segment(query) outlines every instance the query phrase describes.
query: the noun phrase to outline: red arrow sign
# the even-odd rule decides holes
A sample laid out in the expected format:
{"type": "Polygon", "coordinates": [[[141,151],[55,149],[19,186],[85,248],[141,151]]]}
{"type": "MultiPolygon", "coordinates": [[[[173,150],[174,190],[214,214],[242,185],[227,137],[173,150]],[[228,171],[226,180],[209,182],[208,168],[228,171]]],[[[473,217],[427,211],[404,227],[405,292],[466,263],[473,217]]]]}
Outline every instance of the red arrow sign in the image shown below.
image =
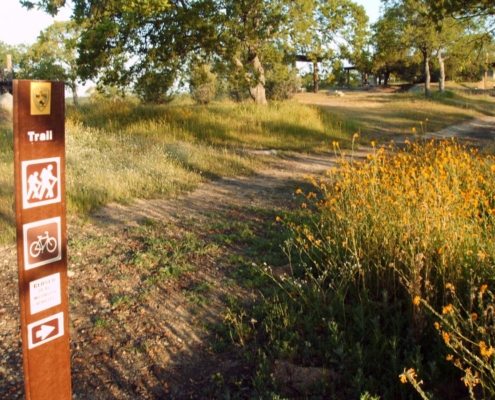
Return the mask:
{"type": "Polygon", "coordinates": [[[38,346],[48,342],[64,335],[63,312],[62,312],[55,315],[33,323],[28,325],[28,348],[31,349],[38,346]]]}

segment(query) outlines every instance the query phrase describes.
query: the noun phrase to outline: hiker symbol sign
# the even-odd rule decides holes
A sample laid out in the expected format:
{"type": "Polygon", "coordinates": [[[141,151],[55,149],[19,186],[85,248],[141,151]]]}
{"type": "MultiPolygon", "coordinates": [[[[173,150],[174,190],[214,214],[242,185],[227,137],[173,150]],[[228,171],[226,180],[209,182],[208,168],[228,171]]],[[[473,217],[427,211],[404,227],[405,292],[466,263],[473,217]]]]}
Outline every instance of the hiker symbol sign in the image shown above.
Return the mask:
{"type": "Polygon", "coordinates": [[[23,209],[24,209],[60,202],[60,191],[59,187],[60,167],[60,159],[57,157],[53,158],[26,161],[22,162],[23,209]]]}

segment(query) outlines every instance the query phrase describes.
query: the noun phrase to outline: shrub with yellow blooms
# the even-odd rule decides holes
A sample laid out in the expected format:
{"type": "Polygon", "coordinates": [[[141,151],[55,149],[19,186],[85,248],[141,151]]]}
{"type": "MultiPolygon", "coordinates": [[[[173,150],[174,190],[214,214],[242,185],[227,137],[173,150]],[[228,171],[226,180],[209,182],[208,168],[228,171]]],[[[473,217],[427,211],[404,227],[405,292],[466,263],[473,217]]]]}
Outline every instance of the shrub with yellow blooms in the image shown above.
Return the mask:
{"type": "MultiPolygon", "coordinates": [[[[339,165],[322,177],[309,177],[314,188],[311,192],[296,191],[308,215],[307,219],[288,224],[294,238],[286,242],[286,253],[291,257],[298,253],[297,278],[284,280],[285,289],[320,312],[336,296],[343,302],[342,312],[349,313],[349,304],[358,304],[361,311],[367,307],[371,310],[377,303],[400,304],[398,313],[387,317],[392,320],[408,317],[408,328],[401,334],[410,335],[410,346],[426,341],[440,362],[451,361],[463,371],[463,379],[471,394],[478,383],[491,394],[495,386],[493,370],[493,331],[488,319],[492,314],[488,307],[473,309],[473,288],[486,296],[489,292],[486,286],[494,283],[493,269],[495,250],[493,239],[495,206],[495,160],[455,141],[427,141],[407,143],[407,148],[401,150],[393,146],[377,148],[373,145],[373,152],[363,160],[342,156],[339,165]]],[[[417,357],[410,354],[411,365],[418,374],[425,370],[419,359],[433,356],[431,352],[417,357]]],[[[409,380],[406,373],[400,379],[409,380]]],[[[431,386],[425,393],[435,391],[431,386]]],[[[425,363],[438,361],[427,359],[425,363]]],[[[336,152],[341,151],[335,143],[336,152]]]]}

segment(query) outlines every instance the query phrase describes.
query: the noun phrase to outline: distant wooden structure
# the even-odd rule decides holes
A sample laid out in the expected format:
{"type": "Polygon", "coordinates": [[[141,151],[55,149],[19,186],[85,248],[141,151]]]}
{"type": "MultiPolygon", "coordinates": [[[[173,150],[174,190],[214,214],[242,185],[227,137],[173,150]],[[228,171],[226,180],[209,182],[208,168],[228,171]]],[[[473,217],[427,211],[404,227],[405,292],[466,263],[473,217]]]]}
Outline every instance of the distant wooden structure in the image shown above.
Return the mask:
{"type": "Polygon", "coordinates": [[[314,85],[313,90],[314,93],[318,93],[318,84],[319,80],[318,67],[318,63],[323,61],[323,57],[316,57],[316,62],[314,58],[308,58],[308,56],[304,55],[296,55],[296,61],[299,62],[311,62],[313,65],[313,81],[314,85]]]}
{"type": "Polygon", "coordinates": [[[358,69],[354,66],[350,66],[348,67],[344,67],[344,69],[346,72],[346,86],[349,87],[350,87],[350,71],[356,70],[358,69]]]}
{"type": "MultiPolygon", "coordinates": [[[[309,62],[313,64],[313,81],[314,85],[313,90],[314,93],[318,93],[319,71],[318,67],[318,63],[322,62],[325,59],[322,57],[311,58],[305,55],[296,55],[295,57],[297,62],[309,62]]],[[[358,71],[358,68],[354,66],[343,67],[346,72],[346,86],[350,88],[350,71],[354,70],[358,71]]],[[[362,73],[362,85],[365,86],[368,84],[368,73],[362,73]]]]}

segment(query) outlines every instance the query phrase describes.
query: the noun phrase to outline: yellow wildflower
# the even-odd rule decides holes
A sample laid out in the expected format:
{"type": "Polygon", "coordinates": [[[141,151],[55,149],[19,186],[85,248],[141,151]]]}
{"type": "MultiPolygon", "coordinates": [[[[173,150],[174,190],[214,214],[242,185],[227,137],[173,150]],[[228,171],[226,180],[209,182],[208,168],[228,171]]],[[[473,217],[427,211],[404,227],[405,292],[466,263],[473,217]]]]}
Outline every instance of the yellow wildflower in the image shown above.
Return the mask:
{"type": "Polygon", "coordinates": [[[485,342],[484,341],[480,341],[479,344],[480,350],[480,354],[488,359],[493,353],[493,347],[487,347],[485,342]]]}
{"type": "Polygon", "coordinates": [[[295,193],[296,194],[301,194],[302,192],[302,190],[298,188],[295,193]]]}
{"type": "Polygon", "coordinates": [[[450,354],[446,356],[446,360],[448,361],[452,361],[453,360],[453,356],[454,355],[450,354]]]}
{"type": "Polygon", "coordinates": [[[438,322],[434,322],[434,325],[435,329],[439,330],[441,326],[440,325],[438,322]]]}
{"type": "Polygon", "coordinates": [[[413,300],[413,304],[416,306],[419,306],[421,302],[421,300],[420,296],[415,296],[413,300]]]}
{"type": "Polygon", "coordinates": [[[487,256],[487,253],[486,253],[481,250],[479,250],[477,256],[479,261],[484,261],[487,256]]]}
{"type": "Polygon", "coordinates": [[[448,283],[445,285],[445,289],[450,290],[454,290],[454,286],[450,283],[448,283]]]}
{"type": "Polygon", "coordinates": [[[414,369],[412,368],[411,368],[408,370],[407,371],[405,367],[403,373],[399,375],[399,377],[402,383],[407,383],[407,382],[409,378],[412,382],[416,382],[416,379],[417,375],[414,369]]]}
{"type": "Polygon", "coordinates": [[[480,289],[481,293],[484,293],[486,290],[488,286],[489,285],[486,284],[482,285],[480,289]]]}
{"type": "Polygon", "coordinates": [[[447,332],[443,331],[442,334],[443,339],[446,344],[450,343],[450,336],[447,332]]]}
{"type": "Polygon", "coordinates": [[[452,304],[448,304],[447,306],[443,307],[443,314],[448,314],[452,312],[453,311],[453,307],[452,304]]]}

